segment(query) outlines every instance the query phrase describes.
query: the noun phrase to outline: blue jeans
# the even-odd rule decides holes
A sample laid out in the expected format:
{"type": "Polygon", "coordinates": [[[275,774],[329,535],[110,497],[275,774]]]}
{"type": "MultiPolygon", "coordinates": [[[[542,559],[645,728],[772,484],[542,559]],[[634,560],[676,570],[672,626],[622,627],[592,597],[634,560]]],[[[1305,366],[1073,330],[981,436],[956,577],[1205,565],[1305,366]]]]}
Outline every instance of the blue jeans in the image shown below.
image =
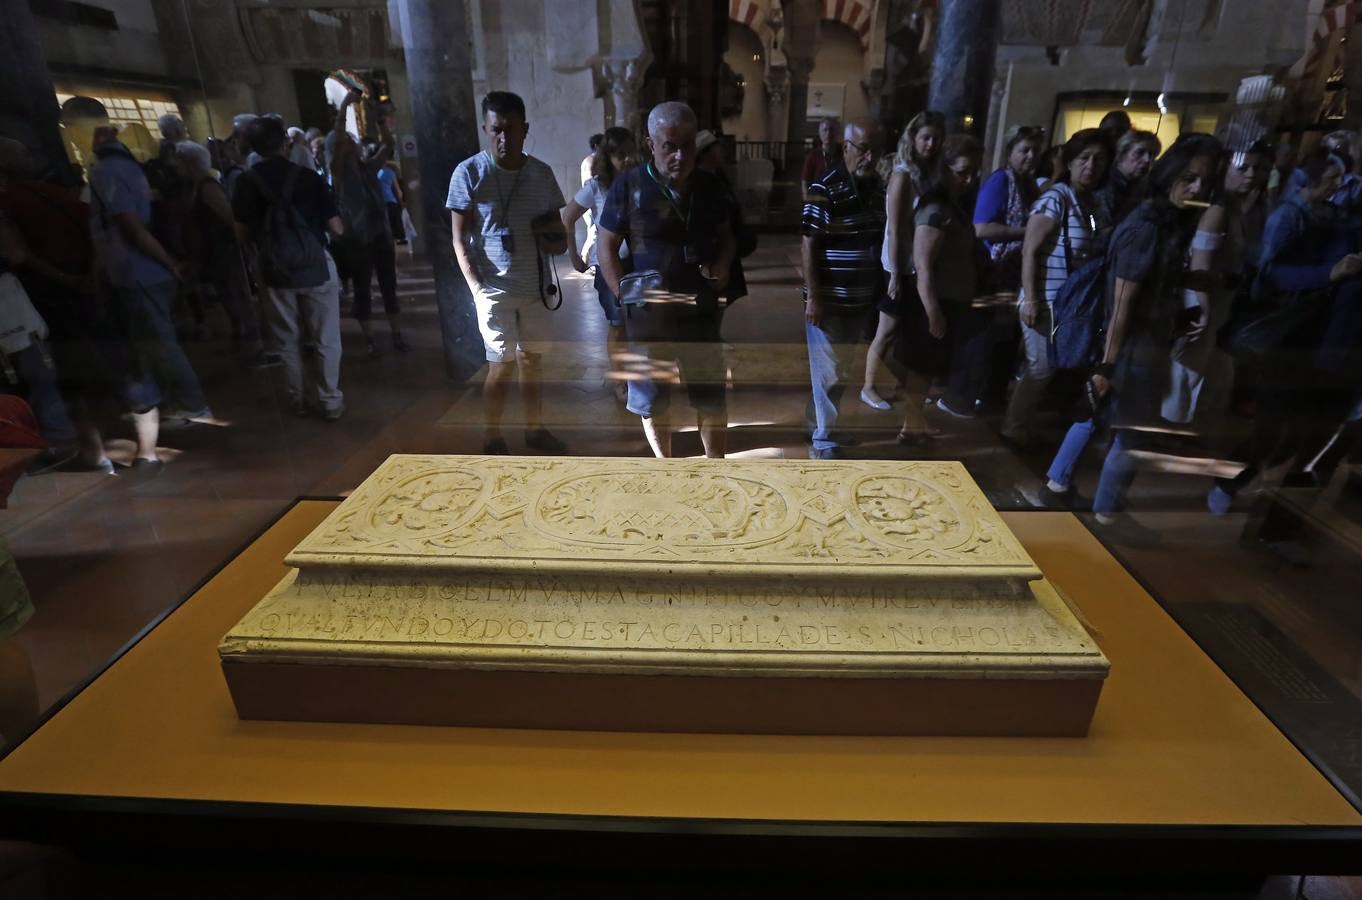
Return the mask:
{"type": "Polygon", "coordinates": [[[129,338],[143,372],[155,379],[172,406],[182,410],[197,411],[207,406],[198,378],[177,339],[172,312],[177,290],[176,282],[171,281],[150,285],[117,286],[116,290],[123,314],[129,338]]]}
{"type": "Polygon", "coordinates": [[[1075,421],[1069,428],[1047,472],[1047,477],[1052,481],[1066,487],[1072,486],[1073,473],[1083,453],[1097,429],[1097,422],[1091,418],[1085,421],[1075,421]]]}
{"type": "Polygon", "coordinates": [[[833,437],[838,415],[838,408],[845,380],[851,374],[856,348],[864,334],[868,318],[875,310],[870,307],[845,311],[826,308],[820,325],[806,324],[806,337],[812,387],[811,403],[814,422],[811,445],[818,450],[835,449],[839,445],[833,437]]]}
{"type": "Polygon", "coordinates": [[[1111,515],[1120,511],[1124,505],[1125,496],[1134,478],[1137,467],[1133,452],[1144,447],[1148,439],[1146,432],[1118,429],[1104,462],[1092,506],[1094,513],[1111,515]]]}

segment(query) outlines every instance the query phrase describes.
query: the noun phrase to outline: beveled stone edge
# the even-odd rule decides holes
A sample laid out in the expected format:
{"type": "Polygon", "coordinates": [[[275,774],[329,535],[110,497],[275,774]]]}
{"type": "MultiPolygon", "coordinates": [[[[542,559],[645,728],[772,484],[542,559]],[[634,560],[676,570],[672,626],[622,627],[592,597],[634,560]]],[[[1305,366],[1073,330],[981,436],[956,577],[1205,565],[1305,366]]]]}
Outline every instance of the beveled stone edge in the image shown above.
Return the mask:
{"type": "MultiPolygon", "coordinates": [[[[367,555],[294,550],[285,557],[285,564],[299,569],[339,571],[411,572],[419,569],[410,562],[420,560],[419,570],[444,574],[533,573],[546,575],[648,578],[660,578],[678,575],[751,578],[795,578],[805,581],[838,581],[846,578],[845,568],[856,566],[860,561],[846,561],[830,566],[826,560],[811,560],[805,564],[757,565],[750,561],[661,562],[657,560],[603,560],[503,558],[493,561],[486,558],[434,557],[417,554],[367,555]]],[[[874,582],[907,577],[925,582],[975,581],[1033,581],[1044,577],[1039,567],[999,563],[955,562],[924,564],[875,564],[857,572],[858,579],[874,582]]]]}
{"type": "MultiPolygon", "coordinates": [[[[368,477],[295,546],[285,557],[286,565],[302,568],[311,566],[373,568],[408,568],[407,560],[421,559],[423,568],[445,572],[484,572],[513,563],[547,574],[606,573],[635,577],[647,573],[717,574],[714,566],[758,571],[775,576],[809,577],[812,569],[829,568],[828,560],[812,560],[804,564],[761,564],[749,559],[728,563],[711,559],[697,562],[625,559],[582,561],[568,557],[543,560],[512,558],[500,560],[494,568],[485,558],[428,556],[421,554],[389,553],[376,555],[348,552],[342,553],[305,549],[308,543],[346,515],[351,505],[363,502],[361,491],[387,468],[411,459],[455,459],[466,463],[544,463],[544,456],[487,456],[479,454],[393,453],[383,460],[368,477]]],[[[873,563],[876,574],[894,578],[906,576],[920,577],[928,566],[954,570],[966,569],[984,572],[988,578],[1018,578],[1029,581],[1044,577],[1029,552],[1006,524],[960,460],[876,460],[880,463],[955,467],[984,514],[991,515],[1021,559],[1015,562],[938,561],[912,564],[873,563]]],[[[832,461],[783,459],[755,462],[754,467],[835,468],[866,461],[832,461]]],[[[574,462],[645,467],[669,461],[632,457],[572,456],[574,462]]],[[[720,468],[734,461],[730,460],[685,459],[674,462],[720,468]]],[[[831,564],[837,566],[861,565],[864,560],[848,560],[831,564]]]]}
{"type": "Polygon", "coordinates": [[[314,665],[390,666],[538,672],[572,672],[612,675],[662,675],[734,677],[942,678],[957,679],[985,678],[1037,680],[1105,680],[1111,665],[1099,645],[1047,579],[1041,578],[1031,581],[1032,600],[1070,637],[1087,643],[1089,650],[977,654],[904,651],[839,653],[823,651],[734,651],[513,646],[416,642],[386,642],[297,638],[237,637],[232,632],[277,590],[291,582],[298,573],[290,572],[264,597],[248,610],[218,643],[218,654],[223,664],[280,663],[314,665]],[[356,652],[337,654],[328,648],[343,647],[356,652]]]}
{"type": "Polygon", "coordinates": [[[391,645],[357,641],[343,643],[355,653],[335,654],[314,645],[336,646],[339,642],[287,641],[225,638],[218,650],[222,664],[279,664],[389,667],[615,675],[663,675],[689,677],[888,679],[1105,680],[1111,667],[1100,650],[1079,654],[1047,654],[1025,653],[987,657],[971,654],[862,653],[853,655],[817,652],[761,651],[705,651],[703,662],[696,662],[696,651],[636,650],[629,653],[648,659],[602,660],[610,651],[552,649],[555,658],[530,660],[525,648],[491,648],[439,645],[391,645]],[[1018,664],[1020,658],[1044,660],[1043,666],[1018,664]],[[422,655],[422,651],[434,648],[451,651],[446,653],[422,655]]]}

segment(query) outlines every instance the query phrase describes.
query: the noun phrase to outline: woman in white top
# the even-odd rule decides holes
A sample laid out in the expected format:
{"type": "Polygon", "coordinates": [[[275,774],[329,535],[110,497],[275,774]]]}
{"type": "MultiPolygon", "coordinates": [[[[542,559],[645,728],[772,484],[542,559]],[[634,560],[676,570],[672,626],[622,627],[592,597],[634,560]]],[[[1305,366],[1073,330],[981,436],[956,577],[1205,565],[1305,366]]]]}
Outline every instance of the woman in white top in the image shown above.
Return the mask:
{"type": "MultiPolygon", "coordinates": [[[[606,129],[592,157],[591,176],[561,211],[562,219],[569,235],[573,235],[576,221],[589,211],[593,222],[598,222],[611,186],[618,175],[638,164],[638,150],[633,134],[626,128],[616,126],[606,129]]],[[[626,342],[622,308],[607,287],[599,269],[596,244],[590,240],[587,260],[583,259],[574,239],[569,244],[570,261],[577,272],[585,272],[591,267],[595,267],[594,283],[599,301],[607,319],[607,350],[612,353],[626,342]]],[[[616,395],[622,395],[625,382],[616,382],[616,395]]]]}
{"type": "Polygon", "coordinates": [[[1001,432],[1006,439],[1025,446],[1035,440],[1032,431],[1037,410],[1054,375],[1049,359],[1049,344],[1052,318],[1050,306],[1064,281],[1085,262],[1103,253],[1112,222],[1096,194],[1106,174],[1114,150],[1108,133],[1095,128],[1078,131],[1063,146],[1061,157],[1065,168],[1060,181],[1043,193],[1033,206],[1027,223],[1022,253],[1022,279],[1019,306],[1025,367],[1010,399],[1001,432]]]}
{"type": "Polygon", "coordinates": [[[929,110],[919,113],[908,124],[900,138],[886,192],[886,229],[882,252],[882,263],[890,279],[886,293],[879,306],[879,318],[876,333],[868,351],[861,400],[873,408],[887,410],[891,405],[876,392],[875,383],[886,353],[897,331],[900,284],[912,290],[913,215],[919,199],[939,181],[940,155],[945,133],[945,119],[942,113],[929,110]]]}

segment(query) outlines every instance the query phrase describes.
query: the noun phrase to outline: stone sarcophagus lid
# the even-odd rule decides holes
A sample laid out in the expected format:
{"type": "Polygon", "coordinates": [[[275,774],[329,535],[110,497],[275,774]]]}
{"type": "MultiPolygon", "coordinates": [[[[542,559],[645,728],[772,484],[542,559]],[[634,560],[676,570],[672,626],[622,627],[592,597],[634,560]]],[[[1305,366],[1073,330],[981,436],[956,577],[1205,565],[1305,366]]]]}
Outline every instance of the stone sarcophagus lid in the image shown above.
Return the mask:
{"type": "Polygon", "coordinates": [[[681,460],[394,455],[387,460],[286,558],[293,570],[220,642],[220,659],[240,717],[250,718],[582,729],[837,734],[1085,735],[1109,666],[1107,660],[958,462],[681,460]]]}

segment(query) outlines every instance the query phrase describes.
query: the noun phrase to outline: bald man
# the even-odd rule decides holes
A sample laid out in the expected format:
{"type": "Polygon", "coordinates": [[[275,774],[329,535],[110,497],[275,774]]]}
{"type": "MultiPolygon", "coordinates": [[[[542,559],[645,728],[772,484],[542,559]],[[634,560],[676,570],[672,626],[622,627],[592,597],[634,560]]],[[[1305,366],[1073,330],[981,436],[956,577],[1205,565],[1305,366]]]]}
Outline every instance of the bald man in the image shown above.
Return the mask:
{"type": "Polygon", "coordinates": [[[869,319],[885,289],[885,277],[880,258],[885,229],[885,188],[874,165],[882,149],[882,134],[876,121],[859,117],[844,127],[840,161],[821,178],[810,184],[801,223],[806,329],[812,389],[807,418],[811,433],[810,459],[839,459],[842,449],[835,430],[842,387],[869,319]]]}

